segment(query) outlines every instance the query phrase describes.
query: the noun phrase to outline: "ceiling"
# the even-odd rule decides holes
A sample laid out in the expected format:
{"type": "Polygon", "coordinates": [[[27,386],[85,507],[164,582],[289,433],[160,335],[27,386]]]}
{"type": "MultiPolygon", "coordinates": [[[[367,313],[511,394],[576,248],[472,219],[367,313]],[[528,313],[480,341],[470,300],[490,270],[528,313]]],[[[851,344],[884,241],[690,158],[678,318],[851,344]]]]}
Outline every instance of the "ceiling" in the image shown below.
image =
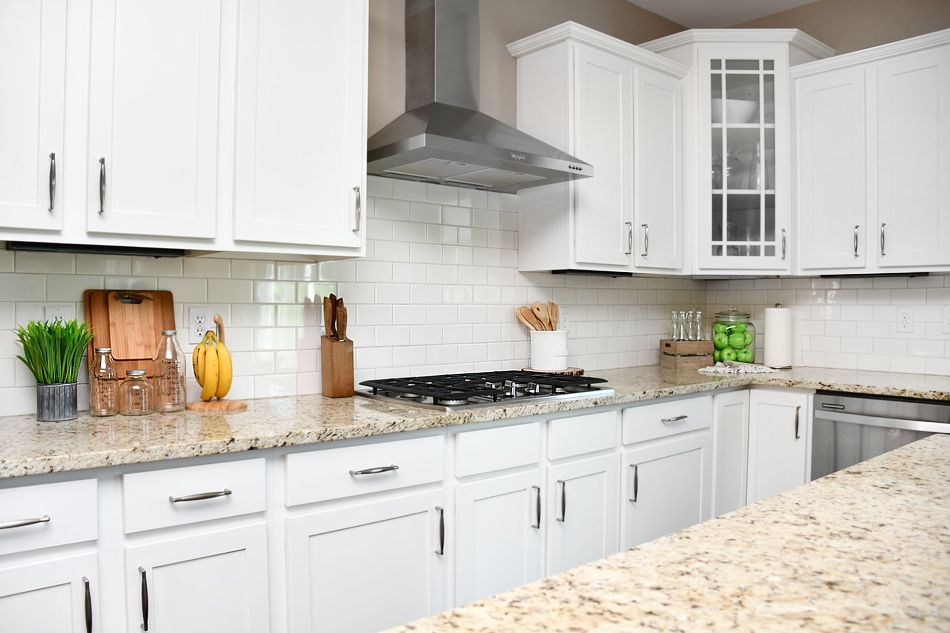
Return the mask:
{"type": "Polygon", "coordinates": [[[684,26],[688,28],[728,28],[755,19],[814,2],[816,0],[627,0],[632,3],[684,26]]]}

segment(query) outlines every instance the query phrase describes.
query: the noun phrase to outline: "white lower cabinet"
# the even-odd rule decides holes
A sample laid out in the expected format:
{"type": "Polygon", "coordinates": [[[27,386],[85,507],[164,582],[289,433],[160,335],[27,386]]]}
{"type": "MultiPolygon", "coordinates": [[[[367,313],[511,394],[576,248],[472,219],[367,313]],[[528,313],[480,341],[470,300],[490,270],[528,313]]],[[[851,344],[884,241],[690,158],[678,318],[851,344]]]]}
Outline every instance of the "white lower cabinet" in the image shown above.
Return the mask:
{"type": "Polygon", "coordinates": [[[803,484],[809,481],[808,449],[812,414],[812,391],[765,388],[756,388],[749,391],[749,441],[747,502],[753,503],[803,484]]]}
{"type": "Polygon", "coordinates": [[[714,476],[713,494],[714,516],[719,516],[746,505],[748,470],[749,420],[749,390],[741,390],[718,393],[713,396],[713,435],[714,447],[713,464],[714,476]]]}
{"type": "Polygon", "coordinates": [[[125,567],[128,631],[138,630],[173,633],[257,633],[269,630],[267,543],[267,525],[263,521],[251,525],[226,529],[215,529],[182,537],[151,542],[126,548],[125,567]]]}
{"type": "Polygon", "coordinates": [[[623,439],[625,446],[622,463],[624,478],[623,490],[622,547],[628,549],[709,519],[711,507],[712,455],[712,397],[702,397],[641,406],[623,410],[623,439]]]}
{"type": "Polygon", "coordinates": [[[0,570],[0,630],[22,633],[45,633],[50,632],[75,633],[91,633],[98,630],[98,582],[97,557],[95,553],[56,557],[0,570]]]}

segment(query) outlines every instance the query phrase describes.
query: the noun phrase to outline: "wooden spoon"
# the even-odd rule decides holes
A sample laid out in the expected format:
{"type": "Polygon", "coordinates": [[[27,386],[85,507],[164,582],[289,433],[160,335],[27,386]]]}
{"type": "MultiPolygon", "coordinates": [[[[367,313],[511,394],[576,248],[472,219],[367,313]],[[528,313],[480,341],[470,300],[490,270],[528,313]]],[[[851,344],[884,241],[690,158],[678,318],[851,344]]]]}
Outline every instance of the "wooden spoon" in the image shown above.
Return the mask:
{"type": "Polygon", "coordinates": [[[547,306],[536,301],[532,303],[531,308],[533,312],[542,325],[540,329],[546,331],[550,330],[550,319],[547,306]]]}
{"type": "Polygon", "coordinates": [[[542,326],[530,308],[526,306],[521,306],[516,309],[516,317],[530,330],[541,330],[542,326]]]}
{"type": "Polygon", "coordinates": [[[548,309],[549,319],[552,332],[553,331],[558,329],[559,323],[559,308],[557,304],[549,300],[547,304],[548,309]]]}

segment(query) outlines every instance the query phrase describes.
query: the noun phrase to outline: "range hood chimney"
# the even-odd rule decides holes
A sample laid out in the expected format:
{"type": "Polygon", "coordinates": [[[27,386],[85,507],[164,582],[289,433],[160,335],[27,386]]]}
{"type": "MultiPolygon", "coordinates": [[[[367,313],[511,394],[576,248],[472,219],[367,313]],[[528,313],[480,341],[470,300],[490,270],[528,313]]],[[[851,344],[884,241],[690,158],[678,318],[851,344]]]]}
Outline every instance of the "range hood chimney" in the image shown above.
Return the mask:
{"type": "Polygon", "coordinates": [[[478,111],[479,103],[479,35],[478,0],[406,0],[406,112],[371,137],[368,142],[367,174],[508,193],[524,188],[593,176],[592,166],[478,111]]]}

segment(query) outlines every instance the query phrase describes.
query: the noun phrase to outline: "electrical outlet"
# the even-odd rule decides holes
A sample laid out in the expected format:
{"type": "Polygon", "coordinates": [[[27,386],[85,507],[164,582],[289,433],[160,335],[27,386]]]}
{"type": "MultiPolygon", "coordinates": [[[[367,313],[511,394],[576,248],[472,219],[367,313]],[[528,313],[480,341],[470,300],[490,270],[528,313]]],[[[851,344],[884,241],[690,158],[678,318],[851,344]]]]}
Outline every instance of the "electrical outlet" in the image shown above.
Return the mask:
{"type": "Polygon", "coordinates": [[[559,306],[559,322],[557,326],[557,330],[570,331],[570,307],[566,306],[559,306]]]}
{"type": "Polygon", "coordinates": [[[212,316],[210,307],[206,306],[189,306],[188,311],[188,340],[189,344],[197,344],[201,342],[207,330],[213,328],[212,316]]]}
{"type": "Polygon", "coordinates": [[[74,306],[62,305],[48,305],[44,307],[44,317],[46,321],[65,322],[75,318],[75,313],[74,306]]]}
{"type": "Polygon", "coordinates": [[[943,308],[942,329],[942,333],[950,334],[950,306],[946,306],[943,308]]]}
{"type": "Polygon", "coordinates": [[[897,308],[897,326],[896,331],[898,332],[909,333],[913,331],[913,311],[911,307],[897,308]]]}

